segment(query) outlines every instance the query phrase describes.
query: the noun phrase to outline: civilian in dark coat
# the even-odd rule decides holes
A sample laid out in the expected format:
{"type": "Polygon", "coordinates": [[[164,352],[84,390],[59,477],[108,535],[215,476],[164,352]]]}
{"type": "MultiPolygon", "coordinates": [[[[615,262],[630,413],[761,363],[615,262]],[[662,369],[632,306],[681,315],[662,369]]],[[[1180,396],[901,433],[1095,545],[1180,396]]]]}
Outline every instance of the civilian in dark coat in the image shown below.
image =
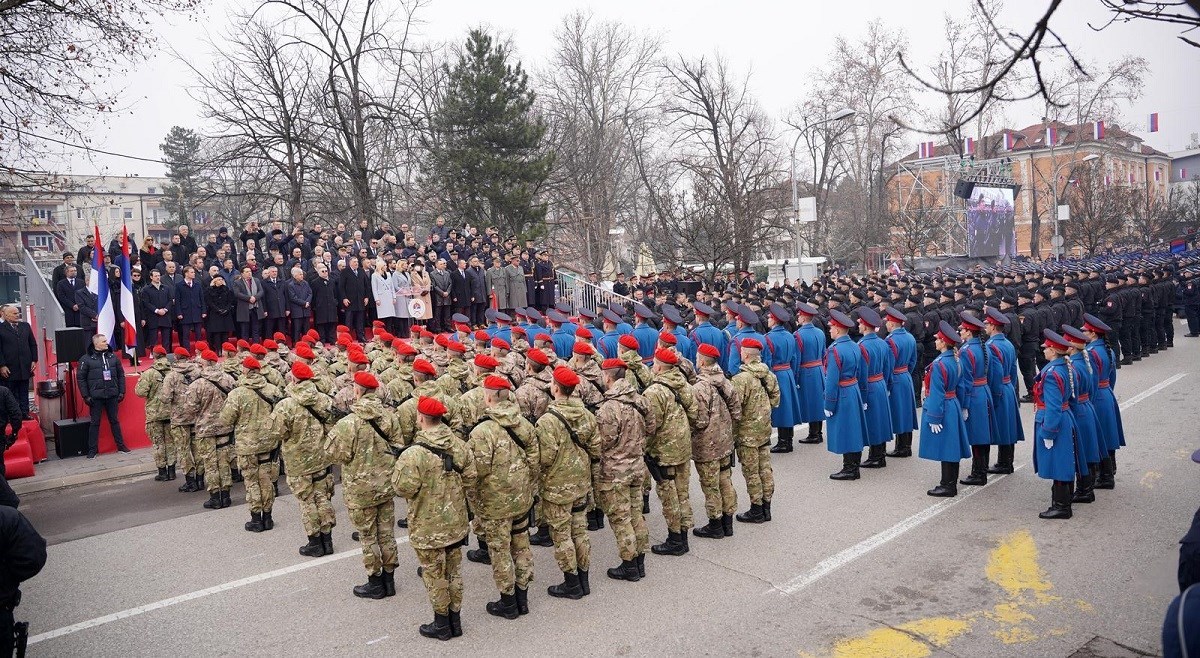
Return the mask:
{"type": "Polygon", "coordinates": [[[262,282],[253,275],[251,269],[245,265],[241,270],[239,277],[235,279],[230,288],[237,301],[235,316],[238,326],[238,336],[251,342],[259,342],[261,335],[261,324],[266,315],[263,299],[263,289],[262,282]]]}
{"type": "Polygon", "coordinates": [[[469,287],[470,303],[470,315],[472,326],[481,327],[486,324],[485,313],[488,303],[488,288],[486,278],[486,273],[478,257],[472,257],[469,267],[465,271],[469,287]]]}
{"type": "Polygon", "coordinates": [[[46,543],[29,521],[14,506],[0,505],[0,655],[9,656],[14,655],[13,642],[14,609],[20,598],[19,584],[39,574],[47,560],[46,543]]]}
{"type": "Polygon", "coordinates": [[[4,323],[0,327],[0,379],[15,397],[24,417],[29,417],[29,384],[38,360],[38,348],[30,325],[20,320],[20,306],[11,304],[3,307],[0,313],[4,323]]]}
{"type": "Polygon", "coordinates": [[[77,379],[81,396],[90,409],[89,445],[88,458],[94,458],[98,452],[98,439],[102,412],[107,415],[114,440],[119,451],[126,453],[131,452],[124,442],[118,417],[118,405],[125,398],[126,384],[121,360],[110,351],[106,337],[100,334],[93,336],[87,354],[81,359],[77,379]]]}
{"type": "Polygon", "coordinates": [[[452,301],[455,313],[459,313],[465,315],[470,316],[470,306],[471,302],[470,283],[467,277],[466,261],[461,259],[458,262],[458,267],[451,273],[452,289],[452,301]]]}
{"type": "Polygon", "coordinates": [[[336,341],[335,328],[338,322],[338,304],[341,297],[339,293],[337,283],[330,277],[329,268],[323,263],[316,266],[316,276],[310,284],[312,291],[312,300],[313,322],[322,342],[330,345],[336,341]]]}
{"type": "Polygon", "coordinates": [[[98,310],[99,300],[96,294],[85,287],[76,291],[75,300],[75,305],[79,308],[80,326],[84,330],[84,335],[89,337],[97,332],[98,320],[98,310]]]}
{"type": "Polygon", "coordinates": [[[169,353],[172,349],[171,329],[174,315],[174,289],[163,284],[161,274],[158,270],[150,270],[149,281],[140,291],[139,302],[142,310],[141,316],[145,329],[146,339],[146,347],[151,348],[156,345],[162,345],[169,353]]]}
{"type": "Polygon", "coordinates": [[[277,332],[287,333],[287,301],[284,288],[285,282],[279,278],[279,269],[273,265],[266,269],[264,276],[260,283],[263,290],[263,304],[265,312],[265,325],[263,329],[263,335],[268,337],[272,336],[277,332]]]}
{"type": "Polygon", "coordinates": [[[287,307],[286,312],[291,322],[291,337],[293,345],[309,330],[312,314],[312,307],[313,291],[309,283],[304,280],[303,270],[297,267],[292,270],[292,279],[284,285],[287,307]]]}
{"type": "Polygon", "coordinates": [[[78,250],[76,257],[76,265],[91,265],[94,252],[94,235],[87,235],[85,239],[85,245],[78,250]]]}
{"type": "Polygon", "coordinates": [[[439,259],[430,273],[431,289],[431,299],[433,308],[432,331],[437,332],[448,332],[451,328],[450,317],[453,312],[453,276],[447,268],[447,260],[439,259]]]}
{"type": "Polygon", "coordinates": [[[195,280],[195,269],[189,266],[184,271],[184,280],[176,285],[175,292],[175,316],[179,326],[179,333],[180,345],[186,349],[191,349],[191,340],[200,340],[202,324],[207,315],[203,288],[199,282],[195,280]]]}
{"type": "Polygon", "coordinates": [[[83,279],[79,274],[76,266],[70,265],[64,270],[64,278],[55,285],[55,295],[64,312],[65,327],[80,327],[80,314],[75,297],[75,292],[85,287],[83,279]]]}
{"type": "Polygon", "coordinates": [[[68,252],[63,254],[63,262],[54,268],[51,281],[52,289],[56,289],[58,282],[65,278],[67,267],[75,265],[74,256],[75,255],[68,252]]]}
{"type": "Polygon", "coordinates": [[[237,301],[230,287],[225,284],[225,279],[221,277],[215,277],[205,291],[205,306],[207,310],[207,317],[205,322],[207,338],[215,352],[227,339],[235,328],[234,320],[237,301]]]}
{"type": "Polygon", "coordinates": [[[364,342],[364,325],[370,285],[369,275],[359,267],[359,261],[357,257],[351,257],[345,270],[341,272],[338,281],[340,293],[340,302],[345,312],[345,323],[357,341],[364,342]]]}

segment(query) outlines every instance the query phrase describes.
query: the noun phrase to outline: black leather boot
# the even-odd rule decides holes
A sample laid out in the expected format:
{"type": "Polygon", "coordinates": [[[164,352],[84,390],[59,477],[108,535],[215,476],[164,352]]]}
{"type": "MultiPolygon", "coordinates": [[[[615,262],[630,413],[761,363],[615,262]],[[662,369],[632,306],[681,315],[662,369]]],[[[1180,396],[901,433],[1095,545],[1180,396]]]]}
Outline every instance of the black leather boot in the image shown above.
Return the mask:
{"type": "Polygon", "coordinates": [[[262,513],[263,517],[263,530],[266,531],[272,530],[274,526],[272,515],[272,511],[267,510],[262,513]]]}
{"type": "Polygon", "coordinates": [[[809,432],[806,438],[797,440],[798,443],[809,444],[820,444],[823,440],[823,421],[815,421],[808,423],[809,432]]]}
{"type": "Polygon", "coordinates": [[[320,557],[325,555],[320,534],[308,536],[308,543],[299,549],[299,554],[308,557],[320,557]]]}
{"type": "Polygon", "coordinates": [[[580,586],[584,596],[590,595],[591,591],[590,589],[589,572],[588,570],[578,569],[578,573],[580,586]]]}
{"type": "Polygon", "coordinates": [[[1112,457],[1104,457],[1101,461],[1099,467],[1099,473],[1094,485],[1094,489],[1104,489],[1109,490],[1115,488],[1115,469],[1112,457]]]}
{"type": "Polygon", "coordinates": [[[862,462],[860,468],[882,468],[886,467],[886,444],[870,445],[868,451],[868,459],[862,462]]]}
{"type": "Polygon", "coordinates": [[[1098,476],[1099,463],[1087,463],[1088,475],[1078,475],[1077,486],[1072,498],[1072,503],[1091,503],[1095,501],[1094,486],[1098,476]]]}
{"type": "Polygon", "coordinates": [[[928,495],[936,497],[953,497],[957,495],[957,483],[959,472],[959,462],[955,461],[953,462],[941,462],[941,479],[939,485],[933,489],[926,491],[928,495]]]}
{"type": "Polygon", "coordinates": [[[588,531],[595,531],[599,529],[598,523],[595,517],[595,509],[590,511],[586,512],[587,528],[588,531]]]}
{"type": "Polygon", "coordinates": [[[661,544],[652,546],[651,551],[656,554],[661,555],[681,556],[685,554],[688,550],[680,539],[681,533],[671,532],[669,531],[667,540],[661,544]]]}
{"type": "Polygon", "coordinates": [[[1050,508],[1039,514],[1039,518],[1046,519],[1063,520],[1070,519],[1072,515],[1071,501],[1073,496],[1072,491],[1073,482],[1066,482],[1054,481],[1052,488],[1052,503],[1050,508]]]}
{"type": "Polygon", "coordinates": [[[172,481],[176,479],[176,464],[170,464],[167,468],[167,480],[172,481]]]}
{"type": "Polygon", "coordinates": [[[251,520],[244,524],[245,531],[256,532],[261,532],[264,530],[263,521],[263,514],[260,512],[251,512],[251,520]]]}
{"type": "Polygon", "coordinates": [[[222,507],[221,500],[221,495],[219,491],[210,493],[210,499],[203,503],[203,507],[206,509],[219,509],[222,507]]]}
{"type": "Polygon", "coordinates": [[[998,447],[998,458],[995,465],[987,469],[987,472],[991,474],[1011,474],[1014,472],[1013,461],[1015,450],[1015,445],[1002,445],[998,447]]]}
{"type": "Polygon", "coordinates": [[[752,503],[749,510],[743,513],[738,513],[735,518],[738,522],[758,524],[766,521],[762,506],[760,503],[752,503]]]}
{"type": "Polygon", "coordinates": [[[529,612],[528,599],[528,588],[514,587],[514,598],[516,602],[518,614],[520,616],[527,615],[529,612]]]}
{"type": "Polygon", "coordinates": [[[631,582],[635,582],[639,581],[641,577],[639,573],[636,560],[623,560],[620,566],[609,568],[606,572],[609,578],[619,580],[623,580],[631,582]]]}
{"type": "MultiPolygon", "coordinates": [[[[423,637],[445,641],[449,640],[454,636],[452,623],[449,616],[435,613],[434,620],[429,624],[424,624],[419,626],[419,632],[423,637]]],[[[461,629],[458,634],[461,635],[461,629]]]]}
{"type": "Polygon", "coordinates": [[[645,561],[645,553],[641,553],[637,555],[635,561],[637,566],[637,570],[639,577],[644,578],[645,576],[645,569],[644,565],[645,561]]]}
{"type": "Polygon", "coordinates": [[[763,499],[765,500],[762,503],[763,512],[765,521],[768,522],[772,521],[771,514],[771,501],[763,499]]]}
{"type": "Polygon", "coordinates": [[[479,548],[475,550],[468,550],[466,554],[468,560],[477,563],[491,565],[490,553],[486,542],[481,536],[478,540],[479,548]]]}
{"type": "Polygon", "coordinates": [[[843,455],[843,466],[841,470],[828,477],[833,480],[856,480],[860,478],[859,467],[859,463],[861,459],[861,452],[849,453],[843,455]]]}
{"type": "Polygon", "coordinates": [[[727,538],[734,535],[733,523],[734,518],[733,514],[723,514],[721,518],[723,533],[727,538]]]}
{"type": "Polygon", "coordinates": [[[775,445],[770,448],[770,452],[776,454],[785,453],[789,453],[793,451],[793,447],[794,427],[781,427],[777,429],[778,435],[778,439],[775,445]]]}
{"type": "Polygon", "coordinates": [[[692,534],[698,537],[704,538],[719,539],[724,538],[724,532],[721,520],[720,518],[714,518],[709,520],[708,524],[702,527],[693,529],[692,534]]]}
{"type": "Polygon", "coordinates": [[[687,528],[683,528],[680,533],[677,534],[677,539],[682,549],[685,554],[690,551],[689,542],[689,536],[687,528]]]}
{"type": "Polygon", "coordinates": [[[463,633],[461,623],[461,611],[450,610],[448,616],[451,629],[451,637],[460,637],[463,633]]]}
{"type": "Polygon", "coordinates": [[[196,477],[196,491],[201,491],[206,490],[205,476],[202,474],[198,474],[196,477]]]}
{"type": "Polygon", "coordinates": [[[605,516],[603,510],[597,507],[594,511],[598,531],[599,530],[603,530],[605,527],[605,516]]]}
{"type": "Polygon", "coordinates": [[[362,585],[354,586],[353,593],[357,598],[381,599],[386,596],[386,591],[382,574],[368,575],[368,582],[362,585]]]}
{"type": "Polygon", "coordinates": [[[390,571],[384,570],[382,573],[383,581],[385,589],[385,596],[390,597],[396,595],[395,581],[394,576],[394,571],[390,571]]]}
{"type": "Polygon", "coordinates": [[[332,541],[332,532],[325,532],[320,534],[323,550],[326,555],[333,555],[335,552],[332,541]]]}
{"type": "Polygon", "coordinates": [[[547,588],[547,592],[550,596],[558,598],[566,598],[576,600],[583,598],[583,594],[577,573],[569,572],[564,572],[564,581],[562,584],[552,585],[547,588]]]}
{"type": "Polygon", "coordinates": [[[511,620],[517,619],[519,615],[515,594],[501,594],[498,601],[486,603],[485,609],[489,614],[511,620]]]}
{"type": "Polygon", "coordinates": [[[244,478],[240,470],[234,469],[231,473],[232,482],[236,483],[240,483],[244,481],[244,478]]]}
{"type": "Polygon", "coordinates": [[[155,481],[166,481],[169,479],[168,475],[168,471],[166,467],[160,467],[157,474],[154,478],[155,481]]]}
{"type": "Polygon", "coordinates": [[[188,493],[197,491],[195,477],[191,474],[185,474],[185,484],[178,487],[178,491],[181,492],[188,493]]]}
{"type": "Polygon", "coordinates": [[[894,449],[886,453],[886,457],[905,458],[912,456],[911,448],[912,436],[912,432],[904,432],[896,435],[894,449]]]}
{"type": "Polygon", "coordinates": [[[649,499],[650,497],[648,493],[644,493],[642,497],[642,514],[649,514],[650,510],[649,499]]]}
{"type": "Polygon", "coordinates": [[[538,546],[553,546],[553,542],[550,533],[548,525],[540,525],[535,533],[530,536],[530,544],[538,546]]]}
{"type": "Polygon", "coordinates": [[[229,489],[225,489],[220,491],[220,498],[221,508],[226,508],[232,505],[229,489]]]}
{"type": "Polygon", "coordinates": [[[963,485],[980,486],[985,485],[987,481],[987,471],[990,460],[990,446],[971,446],[972,456],[971,467],[971,471],[968,477],[962,479],[958,482],[963,485]]]}

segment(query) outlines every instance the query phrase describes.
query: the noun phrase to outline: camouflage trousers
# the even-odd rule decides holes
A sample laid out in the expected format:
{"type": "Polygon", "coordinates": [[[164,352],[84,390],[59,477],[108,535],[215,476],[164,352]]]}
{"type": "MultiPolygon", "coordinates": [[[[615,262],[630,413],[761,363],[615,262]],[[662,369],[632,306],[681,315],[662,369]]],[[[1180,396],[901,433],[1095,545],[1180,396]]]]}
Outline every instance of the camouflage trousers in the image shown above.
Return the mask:
{"type": "Polygon", "coordinates": [[[533,558],[527,530],[527,515],[523,514],[514,518],[496,519],[477,519],[484,539],[487,543],[492,563],[494,581],[501,594],[512,594],[515,586],[524,589],[533,581],[533,558]]]}
{"type": "Polygon", "coordinates": [[[600,507],[608,518],[614,534],[620,558],[624,560],[631,560],[647,551],[649,542],[648,528],[642,513],[642,500],[643,480],[640,476],[627,482],[600,482],[597,489],[600,507]]]}
{"type": "Polygon", "coordinates": [[[432,607],[435,613],[444,615],[451,611],[460,611],[462,607],[463,589],[463,582],[461,574],[461,541],[450,547],[435,549],[424,549],[414,548],[421,571],[421,575],[432,607]]]}
{"type": "Polygon", "coordinates": [[[147,420],[145,424],[147,436],[151,439],[154,451],[154,459],[157,468],[163,468],[176,464],[176,447],[173,437],[169,435],[169,421],[157,421],[147,420]]]}
{"type": "Polygon", "coordinates": [[[193,449],[197,460],[203,463],[206,489],[210,494],[218,491],[231,489],[232,483],[232,477],[230,465],[230,459],[233,452],[232,437],[230,435],[215,437],[197,437],[193,439],[193,449]]]}
{"type": "Polygon", "coordinates": [[[656,486],[663,510],[663,515],[670,532],[685,532],[693,527],[692,522],[693,515],[689,496],[690,468],[691,460],[676,465],[662,466],[663,480],[656,482],[656,486]]]}
{"type": "Polygon", "coordinates": [[[746,483],[747,491],[752,503],[759,504],[772,499],[775,488],[774,484],[773,471],[770,460],[769,443],[758,447],[748,446],[737,446],[737,453],[746,483]]]}
{"type": "Polygon", "coordinates": [[[256,455],[238,455],[239,469],[243,475],[246,494],[246,500],[251,512],[272,512],[275,496],[273,483],[277,477],[279,464],[275,451],[273,451],[256,455]]]}
{"type": "Polygon", "coordinates": [[[588,507],[586,498],[582,498],[575,502],[564,506],[545,501],[541,503],[545,521],[549,524],[551,538],[554,544],[554,557],[561,571],[565,573],[575,572],[579,569],[587,571],[590,566],[590,540],[588,536],[586,514],[588,507]]]}
{"type": "Polygon", "coordinates": [[[179,470],[186,474],[196,475],[203,465],[195,457],[192,446],[192,437],[194,433],[194,427],[190,425],[178,426],[173,424],[169,429],[171,440],[175,448],[176,462],[179,470]]]}
{"type": "Polygon", "coordinates": [[[307,536],[315,536],[322,532],[330,532],[335,523],[335,515],[331,501],[334,489],[333,478],[329,469],[314,473],[299,475],[287,474],[287,485],[295,496],[300,508],[302,522],[307,536]]]}
{"type": "Polygon", "coordinates": [[[732,514],[736,511],[737,503],[737,497],[732,481],[731,473],[732,469],[731,455],[720,459],[706,462],[695,462],[697,472],[705,501],[705,511],[709,519],[715,519],[720,517],[724,514],[732,514]]]}
{"type": "Polygon", "coordinates": [[[398,554],[394,530],[396,526],[394,500],[390,499],[382,504],[360,508],[348,508],[350,520],[359,533],[363,556],[363,564],[369,574],[376,575],[385,570],[392,573],[398,565],[398,554]]]}

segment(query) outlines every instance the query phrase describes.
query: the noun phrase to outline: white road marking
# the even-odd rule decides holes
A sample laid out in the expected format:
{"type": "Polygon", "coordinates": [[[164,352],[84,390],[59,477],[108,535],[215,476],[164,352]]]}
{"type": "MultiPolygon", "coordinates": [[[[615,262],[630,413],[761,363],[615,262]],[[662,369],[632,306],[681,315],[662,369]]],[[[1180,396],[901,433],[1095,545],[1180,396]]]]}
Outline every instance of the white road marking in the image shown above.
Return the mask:
{"type": "MultiPolygon", "coordinates": [[[[98,617],[33,636],[28,639],[29,646],[81,631],[179,604],[286,575],[299,572],[349,558],[362,556],[361,550],[348,550],[340,553],[315,559],[188,593],[98,617]]],[[[397,537],[397,545],[408,544],[409,536],[397,537]]]]}
{"type": "Polygon", "coordinates": [[[1125,410],[1137,404],[1156,393],[1185,377],[1187,373],[1179,373],[1136,395],[1119,404],[1120,410],[1125,410]]]}
{"type": "Polygon", "coordinates": [[[387,639],[391,636],[390,635],[386,635],[367,642],[366,644],[369,646],[377,643],[387,639]]]}

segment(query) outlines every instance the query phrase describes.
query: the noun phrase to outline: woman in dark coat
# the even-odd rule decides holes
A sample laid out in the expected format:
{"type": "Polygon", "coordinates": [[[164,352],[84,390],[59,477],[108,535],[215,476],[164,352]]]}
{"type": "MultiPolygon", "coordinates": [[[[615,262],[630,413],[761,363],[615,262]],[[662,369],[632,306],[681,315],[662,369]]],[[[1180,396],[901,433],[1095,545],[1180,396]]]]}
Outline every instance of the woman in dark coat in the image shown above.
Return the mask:
{"type": "Polygon", "coordinates": [[[232,291],[227,285],[223,277],[217,276],[212,279],[206,291],[206,302],[208,313],[206,320],[206,331],[209,344],[214,351],[218,350],[234,330],[234,313],[236,306],[236,299],[232,291]]]}

